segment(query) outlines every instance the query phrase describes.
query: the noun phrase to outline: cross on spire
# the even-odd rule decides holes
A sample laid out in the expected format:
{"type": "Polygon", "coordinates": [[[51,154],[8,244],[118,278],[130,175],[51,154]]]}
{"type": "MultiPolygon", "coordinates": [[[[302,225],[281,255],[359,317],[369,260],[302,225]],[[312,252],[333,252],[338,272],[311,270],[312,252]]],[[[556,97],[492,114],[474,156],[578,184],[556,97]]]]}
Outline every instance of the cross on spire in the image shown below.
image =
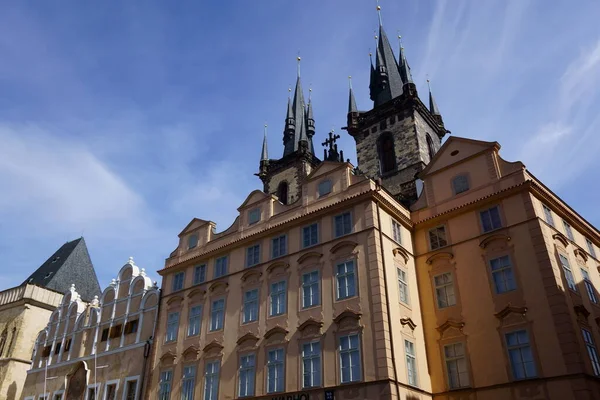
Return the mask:
{"type": "Polygon", "coordinates": [[[325,147],[324,152],[324,160],[329,161],[340,162],[344,162],[343,151],[338,151],[338,147],[336,141],[341,137],[335,133],[333,129],[328,133],[328,138],[321,145],[325,147]],[[329,149],[326,148],[329,147],[329,149]]]}

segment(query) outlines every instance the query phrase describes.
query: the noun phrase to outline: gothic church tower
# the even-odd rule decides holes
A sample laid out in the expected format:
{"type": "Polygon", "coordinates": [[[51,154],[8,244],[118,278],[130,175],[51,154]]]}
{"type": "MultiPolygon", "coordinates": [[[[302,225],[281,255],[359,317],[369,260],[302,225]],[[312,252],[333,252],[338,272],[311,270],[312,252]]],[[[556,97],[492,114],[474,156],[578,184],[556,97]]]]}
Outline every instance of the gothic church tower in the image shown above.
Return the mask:
{"type": "Polygon", "coordinates": [[[346,130],[355,139],[356,145],[358,168],[361,172],[374,179],[381,178],[384,187],[405,204],[411,204],[417,197],[415,175],[423,169],[440,147],[442,139],[447,132],[440,113],[430,90],[429,97],[429,109],[419,97],[401,44],[397,60],[382,25],[380,15],[378,42],[375,57],[375,66],[371,60],[370,77],[370,97],[374,104],[370,111],[358,111],[352,88],[350,85],[349,103],[346,130]]]}

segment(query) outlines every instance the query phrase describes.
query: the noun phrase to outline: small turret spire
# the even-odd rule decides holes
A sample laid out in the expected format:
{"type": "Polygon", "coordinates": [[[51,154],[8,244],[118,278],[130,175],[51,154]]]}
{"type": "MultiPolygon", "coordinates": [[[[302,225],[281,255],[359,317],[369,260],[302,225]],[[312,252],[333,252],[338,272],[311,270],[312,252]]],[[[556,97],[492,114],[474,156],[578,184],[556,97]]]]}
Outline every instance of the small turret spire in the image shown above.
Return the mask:
{"type": "Polygon", "coordinates": [[[298,54],[297,59],[297,77],[299,80],[300,76],[300,66],[301,58],[298,54]]]}
{"type": "Polygon", "coordinates": [[[352,85],[352,77],[350,76],[348,77],[349,83],[349,101],[348,112],[351,113],[358,112],[358,111],[352,85]]]}
{"type": "Polygon", "coordinates": [[[377,5],[376,7],[378,15],[379,26],[382,27],[382,23],[381,8],[379,4],[379,0],[377,0],[377,5]]]}
{"type": "Polygon", "coordinates": [[[261,162],[266,161],[268,160],[268,156],[267,139],[267,125],[265,122],[264,127],[264,135],[262,149],[261,158],[261,162]]]}
{"type": "Polygon", "coordinates": [[[404,47],[400,46],[400,58],[399,69],[402,80],[404,84],[413,83],[412,75],[410,69],[410,67],[407,62],[404,50],[404,47]]]}
{"type": "Polygon", "coordinates": [[[434,115],[442,117],[438,107],[431,90],[430,80],[428,78],[427,81],[429,92],[429,106],[430,112],[434,115]]]}

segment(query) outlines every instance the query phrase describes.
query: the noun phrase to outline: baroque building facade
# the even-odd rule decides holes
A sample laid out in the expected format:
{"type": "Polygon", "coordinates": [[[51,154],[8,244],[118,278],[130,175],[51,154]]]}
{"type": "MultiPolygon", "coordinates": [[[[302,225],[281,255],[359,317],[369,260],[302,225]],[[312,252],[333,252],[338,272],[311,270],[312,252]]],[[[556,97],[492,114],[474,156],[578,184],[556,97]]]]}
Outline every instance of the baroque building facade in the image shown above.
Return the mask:
{"type": "Polygon", "coordinates": [[[160,293],[155,283],[130,258],[102,294],[88,302],[84,301],[73,284],[66,292],[60,303],[45,321],[46,327],[37,334],[32,359],[32,365],[27,375],[21,399],[29,400],[136,400],[142,397],[156,321],[160,293]]]}

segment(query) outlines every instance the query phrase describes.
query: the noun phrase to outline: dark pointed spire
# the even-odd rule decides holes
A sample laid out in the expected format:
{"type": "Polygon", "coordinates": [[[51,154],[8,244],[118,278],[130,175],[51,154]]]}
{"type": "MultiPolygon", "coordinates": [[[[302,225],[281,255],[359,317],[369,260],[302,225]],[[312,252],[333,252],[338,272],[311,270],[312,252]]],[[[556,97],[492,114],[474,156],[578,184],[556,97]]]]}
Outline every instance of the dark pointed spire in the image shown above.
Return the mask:
{"type": "MultiPolygon", "coordinates": [[[[399,71],[404,85],[409,83],[414,84],[412,77],[411,71],[405,56],[404,48],[401,43],[399,60],[399,71]]],[[[399,38],[401,38],[400,35],[399,38]]]]}
{"type": "Polygon", "coordinates": [[[427,82],[429,90],[429,107],[431,114],[442,117],[438,107],[431,90],[430,80],[428,79],[427,78],[427,82]]]}
{"type": "Polygon", "coordinates": [[[349,81],[349,100],[348,111],[349,113],[353,113],[358,112],[355,97],[353,92],[351,76],[348,77],[349,81]]]}
{"type": "Polygon", "coordinates": [[[261,162],[266,161],[268,160],[268,156],[267,139],[267,124],[265,124],[264,127],[264,135],[262,147],[261,158],[261,162]]]}

